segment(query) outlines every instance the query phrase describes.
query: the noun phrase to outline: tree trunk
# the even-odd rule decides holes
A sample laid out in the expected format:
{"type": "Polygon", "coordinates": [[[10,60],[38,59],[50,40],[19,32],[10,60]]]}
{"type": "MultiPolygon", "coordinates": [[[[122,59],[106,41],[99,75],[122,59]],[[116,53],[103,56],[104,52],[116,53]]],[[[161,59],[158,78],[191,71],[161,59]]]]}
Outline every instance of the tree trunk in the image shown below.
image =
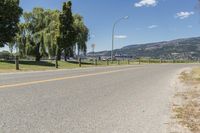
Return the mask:
{"type": "Polygon", "coordinates": [[[57,48],[56,54],[56,58],[59,62],[61,59],[61,49],[59,48],[57,48]]]}
{"type": "Polygon", "coordinates": [[[36,48],[35,51],[35,55],[36,53],[35,57],[35,61],[40,61],[40,60],[42,56],[40,54],[40,43],[38,43],[36,48]]]}
{"type": "Polygon", "coordinates": [[[64,51],[64,58],[66,62],[67,60],[67,48],[65,48],[64,51]]]}
{"type": "Polygon", "coordinates": [[[74,54],[73,47],[72,45],[69,49],[69,55],[70,57],[74,57],[74,54]]]}
{"type": "Polygon", "coordinates": [[[42,56],[39,54],[40,55],[36,55],[35,60],[36,61],[40,61],[42,56]]]}

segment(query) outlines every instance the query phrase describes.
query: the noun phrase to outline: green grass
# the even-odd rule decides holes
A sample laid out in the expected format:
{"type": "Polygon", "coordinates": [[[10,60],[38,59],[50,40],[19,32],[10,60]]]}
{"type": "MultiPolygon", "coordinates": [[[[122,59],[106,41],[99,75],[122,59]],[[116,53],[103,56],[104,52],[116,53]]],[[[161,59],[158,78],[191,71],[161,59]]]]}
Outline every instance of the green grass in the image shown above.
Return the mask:
{"type": "MultiPolygon", "coordinates": [[[[55,61],[42,61],[38,62],[32,61],[20,61],[20,71],[34,71],[51,70],[55,70],[55,61]]],[[[0,73],[3,72],[10,72],[15,71],[15,62],[13,61],[1,61],[0,59],[0,73]]],[[[68,69],[79,68],[79,65],[77,61],[71,62],[60,61],[58,62],[59,66],[59,69],[68,69]]],[[[118,61],[113,61],[112,64],[110,60],[109,62],[109,66],[124,65],[128,65],[128,61],[126,60],[121,60],[118,64],[118,61]]],[[[81,66],[84,67],[88,67],[95,66],[95,65],[94,61],[84,60],[81,66]]],[[[97,66],[107,66],[107,61],[98,61],[97,66]]],[[[139,59],[135,60],[130,60],[129,64],[133,65],[134,64],[139,64],[139,59]]],[[[141,64],[149,64],[149,60],[147,59],[140,59],[141,64]]],[[[158,59],[151,59],[150,61],[151,65],[153,63],[160,63],[160,60],[158,59]]],[[[173,63],[173,61],[171,60],[164,60],[166,61],[162,61],[162,63],[173,63]]],[[[177,61],[174,63],[187,63],[185,62],[177,61]]]]}
{"type": "MultiPolygon", "coordinates": [[[[20,66],[19,64],[20,70],[21,71],[32,71],[49,70],[53,70],[57,69],[55,67],[55,61],[42,61],[38,62],[32,61],[20,61],[20,66]]],[[[0,61],[0,72],[10,72],[15,71],[15,62],[13,61],[0,61]]],[[[58,62],[59,66],[59,69],[67,69],[78,68],[79,66],[77,62],[68,62],[60,61],[58,62]]],[[[83,62],[82,67],[88,67],[93,65],[89,63],[88,63],[84,63],[83,62]]]]}
{"type": "MultiPolygon", "coordinates": [[[[50,70],[55,70],[55,61],[42,61],[38,62],[32,61],[20,61],[20,66],[19,64],[20,70],[18,71],[33,71],[50,70]]],[[[0,61],[0,72],[11,72],[15,71],[15,62],[13,61],[0,61]]],[[[58,62],[59,66],[59,69],[68,69],[79,68],[79,66],[78,62],[74,61],[75,62],[70,62],[60,61],[58,62]]],[[[128,65],[128,61],[126,60],[122,61],[120,61],[118,65],[118,61],[109,62],[109,66],[122,65],[128,65]]],[[[95,65],[94,61],[89,61],[85,60],[84,62],[83,60],[81,67],[88,67],[95,66],[95,65]]],[[[97,66],[107,66],[107,61],[98,61],[97,66]]],[[[130,64],[138,64],[138,62],[136,62],[130,61],[130,64]]]]}

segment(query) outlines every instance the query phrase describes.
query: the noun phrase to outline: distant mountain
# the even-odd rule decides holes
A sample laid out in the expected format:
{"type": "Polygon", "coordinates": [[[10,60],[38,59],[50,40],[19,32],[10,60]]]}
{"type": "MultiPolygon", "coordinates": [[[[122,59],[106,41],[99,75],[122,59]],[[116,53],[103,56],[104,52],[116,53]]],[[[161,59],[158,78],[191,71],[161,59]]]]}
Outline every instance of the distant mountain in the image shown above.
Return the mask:
{"type": "MultiPolygon", "coordinates": [[[[158,58],[167,59],[196,59],[200,58],[200,37],[194,37],[192,38],[186,38],[169,41],[165,41],[152,43],[142,44],[131,45],[123,47],[124,48],[114,50],[114,55],[132,56],[133,58],[144,57],[158,58]]],[[[100,51],[102,52],[98,52],[94,53],[96,57],[97,56],[110,56],[111,51],[100,51]]],[[[89,53],[90,56],[93,53],[89,53]]]]}

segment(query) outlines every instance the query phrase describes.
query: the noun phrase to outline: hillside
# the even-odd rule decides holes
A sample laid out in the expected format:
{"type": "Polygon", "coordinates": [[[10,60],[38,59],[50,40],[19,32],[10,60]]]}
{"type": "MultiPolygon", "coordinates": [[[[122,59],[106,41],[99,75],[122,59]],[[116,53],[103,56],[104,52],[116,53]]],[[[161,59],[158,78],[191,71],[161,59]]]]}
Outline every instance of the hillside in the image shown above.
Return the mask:
{"type": "MultiPolygon", "coordinates": [[[[156,42],[155,43],[139,44],[126,46],[120,49],[114,50],[115,55],[126,55],[134,57],[132,58],[145,57],[157,58],[168,59],[192,59],[196,60],[196,59],[200,58],[200,37],[195,37],[191,38],[187,38],[174,40],[170,41],[156,42]]],[[[110,55],[110,51],[101,51],[103,52],[98,52],[94,54],[97,56],[108,56],[110,55]]]]}

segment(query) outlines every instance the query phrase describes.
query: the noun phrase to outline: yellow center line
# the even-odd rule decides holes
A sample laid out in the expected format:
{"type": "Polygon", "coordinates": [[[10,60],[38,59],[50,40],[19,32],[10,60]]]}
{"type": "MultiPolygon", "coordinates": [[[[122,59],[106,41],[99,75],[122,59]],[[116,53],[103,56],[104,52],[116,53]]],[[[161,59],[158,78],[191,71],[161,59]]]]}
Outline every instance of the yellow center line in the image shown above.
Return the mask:
{"type": "Polygon", "coordinates": [[[103,72],[88,74],[74,76],[68,77],[63,77],[51,79],[43,80],[34,81],[22,83],[13,84],[1,85],[0,84],[0,89],[5,88],[18,87],[31,85],[43,83],[57,81],[71,79],[81,78],[85,77],[94,76],[108,74],[114,73],[121,72],[133,69],[136,69],[134,68],[126,68],[128,69],[115,70],[111,71],[103,72]]]}

